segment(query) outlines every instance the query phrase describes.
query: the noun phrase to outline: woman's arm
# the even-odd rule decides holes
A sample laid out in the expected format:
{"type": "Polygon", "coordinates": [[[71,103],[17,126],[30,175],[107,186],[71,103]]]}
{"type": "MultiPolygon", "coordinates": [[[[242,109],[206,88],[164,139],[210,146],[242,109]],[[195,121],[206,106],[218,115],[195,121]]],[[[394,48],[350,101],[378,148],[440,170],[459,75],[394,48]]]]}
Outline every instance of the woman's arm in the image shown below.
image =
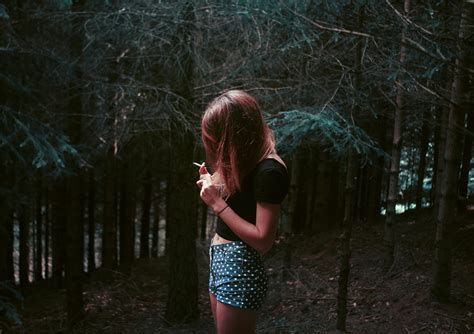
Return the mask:
{"type": "Polygon", "coordinates": [[[219,216],[234,233],[242,240],[263,255],[270,250],[276,237],[277,226],[280,213],[281,205],[259,202],[257,202],[256,213],[256,226],[241,218],[230,206],[226,208],[227,204],[219,194],[217,188],[211,183],[209,178],[205,176],[207,172],[204,167],[200,172],[204,177],[196,183],[201,189],[200,195],[202,200],[216,213],[220,212],[219,216]]]}
{"type": "MultiPolygon", "coordinates": [[[[234,233],[242,240],[263,255],[270,250],[276,237],[277,228],[281,205],[259,202],[257,202],[256,213],[256,226],[241,218],[231,207],[226,208],[219,216],[234,233]]],[[[211,207],[216,213],[221,211],[227,204],[222,198],[213,205],[211,207]]]]}

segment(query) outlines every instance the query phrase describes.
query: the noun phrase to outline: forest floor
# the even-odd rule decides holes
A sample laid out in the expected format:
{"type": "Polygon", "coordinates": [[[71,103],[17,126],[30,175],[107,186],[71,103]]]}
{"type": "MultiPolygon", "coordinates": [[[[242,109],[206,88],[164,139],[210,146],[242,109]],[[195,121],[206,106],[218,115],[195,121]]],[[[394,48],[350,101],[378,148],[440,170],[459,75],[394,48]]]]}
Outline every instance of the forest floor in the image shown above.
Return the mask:
{"type": "MultiPolygon", "coordinates": [[[[425,217],[415,221],[411,213],[400,215],[396,228],[398,240],[395,252],[395,262],[389,273],[384,273],[382,253],[383,221],[376,225],[360,225],[355,227],[353,232],[347,326],[350,333],[474,333],[474,211],[470,211],[470,216],[460,222],[453,251],[452,276],[452,303],[444,304],[433,301],[429,293],[431,281],[435,231],[433,222],[425,217]]],[[[198,260],[200,291],[200,321],[193,324],[177,326],[167,326],[163,317],[167,298],[167,262],[165,257],[147,260],[137,260],[130,277],[118,276],[108,282],[93,275],[84,286],[85,304],[87,315],[74,331],[66,330],[65,291],[36,288],[27,293],[21,310],[24,326],[7,332],[20,333],[214,333],[207,291],[207,277],[208,271],[207,242],[198,242],[198,260]]],[[[335,333],[337,284],[339,262],[337,254],[338,236],[335,231],[314,237],[296,236],[292,239],[290,248],[285,248],[281,242],[266,257],[265,261],[269,279],[269,294],[258,321],[257,333],[335,333]],[[288,249],[291,249],[291,266],[284,276],[282,269],[288,249]]]]}

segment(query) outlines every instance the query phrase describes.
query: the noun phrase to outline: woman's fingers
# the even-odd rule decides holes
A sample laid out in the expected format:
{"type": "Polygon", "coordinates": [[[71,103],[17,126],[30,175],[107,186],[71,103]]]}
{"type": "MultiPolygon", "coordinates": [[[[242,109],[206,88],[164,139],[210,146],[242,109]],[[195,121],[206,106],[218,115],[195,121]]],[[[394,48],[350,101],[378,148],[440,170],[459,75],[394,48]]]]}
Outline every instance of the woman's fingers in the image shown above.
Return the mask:
{"type": "Polygon", "coordinates": [[[203,184],[203,181],[205,180],[200,179],[202,180],[198,180],[196,183],[199,188],[202,188],[203,184]]]}
{"type": "Polygon", "coordinates": [[[205,167],[205,163],[203,163],[199,169],[199,174],[203,175],[208,174],[207,168],[205,167]]]}
{"type": "Polygon", "coordinates": [[[206,180],[200,180],[196,183],[198,183],[201,185],[200,196],[203,201],[208,205],[215,201],[219,196],[217,189],[212,183],[210,183],[206,180]]]}

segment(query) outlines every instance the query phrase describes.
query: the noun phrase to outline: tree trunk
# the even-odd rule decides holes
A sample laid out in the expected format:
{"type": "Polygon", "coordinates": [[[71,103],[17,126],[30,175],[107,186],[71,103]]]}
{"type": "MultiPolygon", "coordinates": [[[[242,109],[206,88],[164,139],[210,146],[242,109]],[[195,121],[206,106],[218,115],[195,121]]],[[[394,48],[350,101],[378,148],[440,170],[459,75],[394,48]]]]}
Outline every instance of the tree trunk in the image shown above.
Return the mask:
{"type": "Polygon", "coordinates": [[[170,229],[170,204],[169,206],[170,200],[170,175],[168,174],[167,176],[165,192],[166,196],[165,201],[165,238],[164,236],[165,244],[164,251],[165,255],[168,255],[170,239],[171,234],[170,229]]]}
{"type": "Polygon", "coordinates": [[[5,200],[2,195],[0,199],[0,282],[5,281],[9,279],[7,275],[7,265],[8,243],[8,235],[7,224],[8,224],[7,220],[9,219],[8,210],[7,206],[4,204],[5,200]]]}
{"type": "Polygon", "coordinates": [[[464,147],[462,155],[462,166],[459,181],[459,196],[460,200],[458,204],[458,212],[462,213],[466,212],[467,200],[468,194],[469,174],[471,162],[472,154],[472,146],[474,130],[474,115],[472,102],[467,110],[469,110],[467,118],[467,131],[464,135],[464,147]]]}
{"type": "MultiPolygon", "coordinates": [[[[0,282],[9,280],[12,278],[10,274],[8,269],[9,265],[9,261],[14,250],[10,248],[10,244],[9,240],[12,236],[10,233],[10,226],[12,223],[11,214],[11,210],[8,205],[7,201],[7,197],[4,192],[0,192],[0,282]],[[9,257],[10,251],[11,253],[9,257]]],[[[0,187],[7,187],[6,168],[4,161],[0,161],[0,187]]],[[[13,261],[10,265],[13,266],[13,261]]]]}
{"type": "Polygon", "coordinates": [[[351,152],[348,159],[347,173],[346,178],[345,201],[343,228],[342,234],[340,237],[340,260],[338,286],[337,305],[337,321],[336,328],[341,331],[346,331],[347,303],[348,288],[350,268],[351,249],[350,245],[352,230],[352,225],[355,218],[355,208],[357,203],[356,194],[358,167],[358,160],[355,152],[351,152]]]}
{"type": "Polygon", "coordinates": [[[341,174],[340,166],[339,162],[331,161],[330,166],[330,191],[327,197],[331,199],[329,202],[329,220],[331,224],[329,229],[338,229],[342,226],[344,215],[343,209],[344,205],[343,200],[340,199],[344,197],[345,182],[340,180],[341,174]]]}
{"type": "Polygon", "coordinates": [[[90,273],[96,270],[95,258],[95,236],[96,232],[95,223],[95,216],[96,194],[96,189],[95,182],[94,171],[92,168],[89,172],[88,187],[88,206],[87,204],[88,210],[88,270],[86,270],[90,273]]]}
{"type": "MultiPolygon", "coordinates": [[[[85,177],[83,172],[75,161],[69,161],[73,174],[66,179],[68,206],[66,225],[66,254],[65,269],[67,312],[67,318],[69,327],[71,328],[84,317],[83,285],[84,271],[84,211],[85,203],[84,196],[85,190],[83,186],[85,177]]],[[[71,9],[76,15],[72,16],[71,23],[70,50],[72,59],[76,59],[76,64],[73,68],[74,74],[74,79],[70,81],[69,86],[69,106],[68,127],[67,132],[72,144],[76,146],[80,145],[82,138],[82,125],[83,103],[82,99],[83,93],[82,89],[83,81],[82,68],[83,62],[83,58],[82,54],[84,33],[83,29],[84,21],[84,16],[77,14],[84,10],[85,0],[80,0],[73,3],[71,9]]]]}
{"type": "Polygon", "coordinates": [[[318,165],[316,177],[316,187],[314,197],[314,204],[312,212],[312,222],[311,229],[313,232],[326,231],[331,227],[330,214],[330,199],[328,195],[331,191],[330,159],[329,154],[321,149],[318,155],[318,165]]]}
{"type": "Polygon", "coordinates": [[[65,232],[66,208],[67,204],[64,180],[59,180],[54,183],[52,190],[51,206],[52,216],[52,274],[53,286],[56,288],[63,288],[63,283],[64,258],[65,254],[65,232]]]}
{"type": "Polygon", "coordinates": [[[357,204],[356,215],[354,219],[359,222],[363,222],[367,220],[367,209],[369,190],[369,166],[365,166],[359,169],[358,181],[357,188],[358,193],[356,197],[357,197],[357,204]]]}
{"type": "Polygon", "coordinates": [[[161,198],[160,193],[161,189],[160,184],[161,181],[159,179],[156,186],[156,190],[154,198],[152,199],[153,207],[153,217],[152,240],[152,257],[158,257],[159,249],[159,225],[161,213],[160,206],[160,200],[161,198]]]}
{"type": "Polygon", "coordinates": [[[197,225],[194,202],[195,196],[195,170],[192,165],[192,160],[194,145],[194,138],[188,133],[181,138],[176,138],[176,142],[171,149],[175,168],[170,172],[169,187],[169,200],[167,204],[169,215],[167,223],[169,230],[169,248],[168,253],[170,266],[169,275],[169,289],[166,313],[166,319],[171,322],[190,322],[196,320],[198,316],[198,284],[195,241],[195,233],[197,225]]]}
{"type": "Polygon", "coordinates": [[[120,271],[127,275],[131,275],[131,269],[134,258],[135,222],[135,217],[136,209],[135,211],[136,202],[134,176],[134,172],[129,161],[125,161],[121,167],[120,190],[120,203],[119,207],[120,217],[119,221],[120,227],[120,271]]]}
{"type": "Polygon", "coordinates": [[[5,262],[4,263],[4,271],[2,271],[2,277],[0,280],[4,280],[12,282],[15,282],[14,271],[14,262],[13,258],[14,246],[14,218],[12,209],[8,209],[4,211],[5,215],[3,219],[5,226],[6,233],[5,238],[4,251],[3,249],[5,262]]]}
{"type": "Polygon", "coordinates": [[[300,184],[301,192],[306,194],[304,198],[304,202],[301,203],[301,207],[304,207],[305,212],[302,216],[304,217],[304,222],[302,223],[306,228],[309,233],[314,233],[312,232],[313,226],[313,213],[316,195],[317,195],[316,188],[317,190],[317,173],[319,164],[317,155],[316,151],[309,151],[309,156],[306,161],[305,166],[306,166],[304,175],[305,175],[304,183],[300,184]]]}
{"type": "Polygon", "coordinates": [[[45,198],[44,203],[45,207],[44,218],[45,222],[44,223],[45,228],[44,233],[44,275],[45,279],[49,279],[50,275],[49,270],[49,266],[50,260],[49,262],[50,252],[50,229],[51,225],[50,208],[50,191],[51,193],[49,186],[45,191],[45,198]]]}
{"type": "Polygon", "coordinates": [[[416,188],[414,180],[415,174],[415,150],[412,144],[407,150],[407,154],[409,154],[408,161],[407,169],[406,182],[405,181],[406,187],[404,193],[405,193],[404,198],[406,211],[410,209],[410,204],[415,200],[414,195],[415,195],[413,191],[416,188]]]}
{"type": "Polygon", "coordinates": [[[426,157],[428,149],[430,133],[429,121],[427,119],[431,113],[425,110],[423,114],[423,122],[420,139],[420,152],[418,170],[417,174],[416,195],[416,209],[419,214],[422,207],[423,189],[423,181],[425,176],[426,162],[426,157]]]}
{"type": "Polygon", "coordinates": [[[436,178],[432,182],[435,186],[434,212],[434,217],[437,217],[439,206],[439,200],[441,197],[442,182],[444,175],[445,162],[444,161],[444,155],[446,143],[447,129],[448,120],[449,116],[449,107],[444,107],[440,113],[440,118],[438,122],[439,130],[439,138],[436,144],[437,151],[436,164],[436,178]]]}
{"type": "MultiPolygon", "coordinates": [[[[367,219],[368,223],[372,225],[376,223],[380,216],[381,206],[382,191],[383,169],[384,171],[385,160],[383,156],[382,156],[375,159],[374,165],[370,167],[368,178],[369,186],[367,204],[367,219]]],[[[384,133],[385,125],[388,123],[384,117],[377,125],[377,137],[380,143],[383,150],[385,151],[387,144],[386,137],[384,133]]]]}
{"type": "Polygon", "coordinates": [[[36,193],[35,213],[36,219],[36,253],[34,271],[36,281],[39,281],[43,279],[43,273],[42,259],[43,261],[42,252],[42,237],[43,217],[42,208],[43,206],[42,191],[43,193],[41,176],[38,172],[38,177],[36,193]]]}
{"type": "Polygon", "coordinates": [[[206,240],[207,236],[207,224],[208,212],[208,208],[207,206],[203,201],[200,206],[201,219],[200,238],[202,241],[206,240]]]}
{"type": "Polygon", "coordinates": [[[14,215],[12,210],[10,210],[7,222],[7,231],[8,235],[7,244],[7,266],[6,264],[7,271],[6,276],[8,281],[15,282],[14,269],[14,260],[13,256],[14,248],[14,215]]]}
{"type": "MultiPolygon", "coordinates": [[[[178,120],[175,125],[170,150],[170,160],[174,164],[170,169],[169,188],[169,196],[167,200],[168,216],[167,225],[170,233],[169,240],[169,286],[165,317],[169,323],[184,322],[193,322],[199,317],[198,304],[198,279],[195,238],[197,229],[197,191],[195,183],[198,176],[192,162],[195,145],[194,135],[188,130],[182,120],[178,120]]],[[[178,26],[176,43],[180,43],[184,53],[180,59],[181,71],[177,73],[176,89],[186,101],[183,105],[185,117],[191,117],[195,103],[193,97],[194,81],[193,36],[195,16],[192,2],[188,2],[184,8],[184,23],[178,26]]]]}
{"type": "Polygon", "coordinates": [[[296,182],[297,172],[296,174],[297,167],[296,154],[293,154],[291,161],[288,167],[291,174],[288,195],[288,223],[290,227],[290,231],[295,232],[295,224],[294,220],[296,213],[296,190],[297,192],[296,182]]]}
{"type": "Polygon", "coordinates": [[[151,207],[152,185],[152,178],[151,174],[149,170],[150,166],[146,166],[147,169],[145,175],[145,179],[143,185],[143,191],[142,214],[141,224],[140,241],[140,258],[149,258],[150,256],[149,238],[150,232],[150,215],[151,207]]]}
{"type": "Polygon", "coordinates": [[[20,235],[19,250],[19,273],[20,285],[23,289],[28,285],[29,281],[29,268],[30,250],[29,246],[30,230],[30,216],[29,209],[26,205],[22,205],[17,212],[17,217],[19,224],[20,235]]]}
{"type": "Polygon", "coordinates": [[[83,286],[82,286],[84,266],[84,248],[83,241],[84,243],[83,194],[83,178],[79,171],[76,171],[77,174],[72,176],[67,180],[68,188],[68,209],[66,233],[66,260],[65,267],[66,289],[67,306],[68,322],[71,327],[84,317],[83,286]]]}
{"type": "Polygon", "coordinates": [[[293,233],[299,233],[303,232],[304,226],[302,223],[301,207],[301,203],[303,203],[303,193],[300,180],[301,172],[301,152],[296,152],[293,156],[291,166],[291,174],[289,192],[289,203],[288,207],[289,224],[293,233]]]}
{"type": "Polygon", "coordinates": [[[439,208],[437,218],[437,226],[435,247],[434,268],[433,283],[432,281],[431,291],[435,298],[442,302],[449,301],[450,297],[451,273],[451,256],[452,238],[454,231],[453,226],[453,221],[455,213],[455,207],[458,191],[458,178],[461,159],[462,147],[462,133],[458,130],[464,127],[464,121],[467,104],[466,99],[466,89],[468,77],[467,69],[469,53],[467,46],[467,39],[474,32],[472,26],[469,22],[474,19],[474,4],[465,1],[458,36],[459,54],[456,60],[451,99],[453,102],[450,107],[446,145],[444,153],[445,166],[441,190],[441,196],[439,200],[439,208]]]}
{"type": "MultiPolygon", "coordinates": [[[[357,196],[358,177],[360,171],[357,153],[352,148],[348,157],[344,197],[344,214],[342,234],[340,238],[340,260],[338,286],[337,305],[337,318],[336,327],[338,331],[346,332],[347,304],[347,300],[349,280],[351,251],[350,242],[351,242],[352,226],[356,216],[356,209],[358,205],[357,196]]],[[[362,46],[362,39],[359,39],[356,49],[355,60],[355,76],[354,80],[355,84],[354,90],[360,90],[362,79],[362,65],[363,61],[362,46]]],[[[357,29],[362,30],[364,21],[365,7],[361,6],[358,10],[357,29]]],[[[351,114],[357,114],[360,108],[355,104],[351,114]]]]}
{"type": "MultiPolygon", "coordinates": [[[[387,270],[392,266],[394,258],[394,254],[395,234],[394,230],[396,201],[399,189],[398,183],[400,166],[401,148],[402,133],[404,113],[404,103],[403,84],[400,79],[396,81],[397,90],[396,105],[395,109],[393,135],[391,160],[387,203],[386,216],[384,230],[384,269],[387,270]]],[[[405,27],[402,33],[402,44],[400,50],[400,66],[404,67],[406,56],[405,38],[406,30],[405,27]]],[[[405,15],[408,15],[410,8],[410,0],[404,0],[404,9],[405,15]]]]}
{"type": "Polygon", "coordinates": [[[104,193],[102,239],[102,267],[109,269],[115,269],[117,266],[117,212],[116,189],[116,160],[112,148],[110,148],[106,157],[104,180],[104,193]]]}

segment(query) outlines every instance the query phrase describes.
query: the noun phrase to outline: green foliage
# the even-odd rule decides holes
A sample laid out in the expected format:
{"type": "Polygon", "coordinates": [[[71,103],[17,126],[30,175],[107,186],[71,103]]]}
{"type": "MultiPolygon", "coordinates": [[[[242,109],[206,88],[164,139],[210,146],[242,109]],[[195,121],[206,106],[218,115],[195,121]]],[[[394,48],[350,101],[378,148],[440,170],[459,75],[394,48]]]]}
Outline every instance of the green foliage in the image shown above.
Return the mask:
{"type": "Polygon", "coordinates": [[[4,316],[8,320],[12,322],[17,325],[22,325],[21,315],[18,312],[14,305],[10,301],[12,300],[23,301],[24,297],[7,282],[0,282],[0,316],[4,316]]]}
{"type": "Polygon", "coordinates": [[[345,118],[335,110],[327,108],[323,110],[312,108],[301,110],[283,111],[269,119],[269,124],[275,135],[277,142],[277,148],[280,153],[284,155],[290,155],[303,145],[320,145],[326,148],[334,155],[339,158],[348,153],[350,149],[355,149],[357,153],[361,156],[362,161],[368,162],[370,154],[386,155],[378,146],[376,142],[361,129],[345,118]]]}
{"type": "Polygon", "coordinates": [[[48,0],[47,2],[46,0],[46,5],[53,9],[58,10],[66,10],[70,8],[72,4],[72,0],[48,0]]]}
{"type": "Polygon", "coordinates": [[[66,171],[66,161],[67,155],[74,157],[78,157],[78,152],[69,142],[67,137],[49,126],[30,116],[17,112],[3,106],[0,118],[0,149],[11,152],[14,157],[25,165],[31,165],[35,168],[51,168],[53,174],[59,174],[66,171]]]}
{"type": "Polygon", "coordinates": [[[0,4],[0,19],[2,19],[9,20],[10,18],[4,5],[2,4],[0,4]]]}

